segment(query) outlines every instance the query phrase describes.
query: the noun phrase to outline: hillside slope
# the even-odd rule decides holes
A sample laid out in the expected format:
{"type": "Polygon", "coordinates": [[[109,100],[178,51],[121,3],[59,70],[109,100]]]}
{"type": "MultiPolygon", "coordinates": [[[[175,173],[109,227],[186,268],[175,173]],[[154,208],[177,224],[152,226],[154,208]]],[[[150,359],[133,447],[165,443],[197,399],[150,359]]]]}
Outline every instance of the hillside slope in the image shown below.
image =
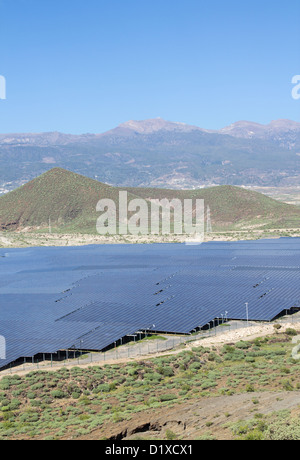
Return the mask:
{"type": "MultiPolygon", "coordinates": [[[[19,188],[1,197],[0,198],[0,229],[11,230],[16,230],[28,227],[35,228],[48,226],[50,221],[52,226],[58,228],[67,228],[72,225],[75,230],[79,230],[83,232],[89,232],[95,230],[97,216],[96,209],[96,204],[100,199],[105,198],[116,200],[118,196],[117,189],[113,187],[60,168],[54,168],[19,188]]],[[[135,198],[131,194],[129,198],[135,198]]]]}
{"type": "Polygon", "coordinates": [[[166,198],[170,199],[177,198],[181,200],[188,199],[205,199],[206,210],[209,206],[213,228],[217,230],[249,228],[251,226],[265,226],[273,228],[299,227],[300,215],[300,208],[276,201],[259,193],[232,186],[221,186],[198,190],[188,191],[151,188],[121,188],[113,187],[60,168],[54,168],[21,187],[5,195],[0,197],[0,229],[13,231],[28,228],[48,228],[49,220],[53,229],[63,232],[96,233],[96,221],[100,214],[96,212],[96,206],[99,200],[105,198],[113,199],[118,209],[119,199],[119,191],[128,190],[128,201],[137,198],[144,198],[150,204],[150,200],[166,198]]]}

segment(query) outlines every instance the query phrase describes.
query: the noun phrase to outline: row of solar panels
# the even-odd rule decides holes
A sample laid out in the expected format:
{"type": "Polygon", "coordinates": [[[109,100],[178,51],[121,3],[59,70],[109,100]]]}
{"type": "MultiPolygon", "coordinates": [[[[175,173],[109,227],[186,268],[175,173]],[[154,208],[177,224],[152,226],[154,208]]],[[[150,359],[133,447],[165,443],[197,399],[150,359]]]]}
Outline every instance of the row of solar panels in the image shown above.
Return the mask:
{"type": "Polygon", "coordinates": [[[188,333],[197,327],[201,327],[221,316],[234,319],[246,319],[245,302],[249,304],[249,319],[270,321],[283,311],[299,307],[300,299],[299,277],[300,265],[300,239],[286,238],[278,240],[265,240],[241,242],[213,242],[192,246],[181,244],[128,245],[109,245],[60,248],[0,249],[0,335],[6,340],[6,359],[0,359],[0,368],[21,357],[30,357],[39,353],[54,353],[60,349],[73,348],[101,350],[125,336],[142,329],[180,333],[188,333]]]}

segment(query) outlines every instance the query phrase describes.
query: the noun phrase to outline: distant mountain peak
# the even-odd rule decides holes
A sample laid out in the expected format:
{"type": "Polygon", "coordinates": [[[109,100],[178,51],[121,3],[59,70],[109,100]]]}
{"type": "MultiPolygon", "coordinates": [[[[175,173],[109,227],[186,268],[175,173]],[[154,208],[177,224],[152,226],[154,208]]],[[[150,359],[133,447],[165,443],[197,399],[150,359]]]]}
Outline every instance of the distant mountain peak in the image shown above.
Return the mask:
{"type": "Polygon", "coordinates": [[[290,130],[296,130],[300,131],[300,123],[287,119],[277,119],[279,120],[274,120],[269,123],[268,127],[271,127],[275,129],[290,130]]]}
{"type": "MultiPolygon", "coordinates": [[[[266,125],[242,120],[220,130],[208,130],[184,123],[168,121],[162,118],[151,118],[146,120],[130,120],[109,131],[99,134],[89,134],[73,135],[55,132],[35,134],[0,134],[0,196],[55,166],[66,168],[112,185],[127,186],[182,188],[197,188],[210,185],[228,184],[239,185],[260,185],[273,186],[300,185],[300,123],[284,119],[274,120],[266,125]]],[[[51,174],[58,174],[59,170],[55,169],[51,174]]]]}
{"type": "Polygon", "coordinates": [[[292,134],[295,132],[300,133],[300,123],[291,120],[285,119],[281,119],[277,120],[273,120],[268,124],[262,124],[253,122],[245,121],[239,121],[228,126],[218,131],[221,134],[227,134],[234,137],[247,138],[257,138],[269,140],[273,140],[277,138],[283,134],[292,134]]]}
{"type": "Polygon", "coordinates": [[[134,131],[141,134],[150,134],[161,130],[168,131],[176,131],[189,132],[195,130],[199,130],[203,131],[201,128],[183,123],[179,122],[175,122],[167,121],[159,117],[154,119],[149,119],[137,121],[138,120],[131,120],[122,124],[117,127],[120,129],[126,129],[134,131]]]}

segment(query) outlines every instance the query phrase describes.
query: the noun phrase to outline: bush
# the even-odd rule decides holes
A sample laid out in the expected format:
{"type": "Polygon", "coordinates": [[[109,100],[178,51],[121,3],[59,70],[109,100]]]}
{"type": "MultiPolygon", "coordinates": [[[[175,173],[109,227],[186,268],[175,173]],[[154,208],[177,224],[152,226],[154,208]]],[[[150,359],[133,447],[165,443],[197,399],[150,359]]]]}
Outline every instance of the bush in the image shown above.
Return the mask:
{"type": "Polygon", "coordinates": [[[153,382],[158,382],[162,379],[162,375],[159,373],[146,373],[144,377],[145,379],[150,381],[153,382]]]}
{"type": "Polygon", "coordinates": [[[197,362],[195,362],[191,364],[189,368],[192,372],[196,372],[198,370],[202,367],[201,363],[197,362]]]}
{"type": "Polygon", "coordinates": [[[166,439],[169,440],[173,440],[177,439],[177,435],[173,432],[171,430],[167,429],[166,432],[166,439]]]}
{"type": "Polygon", "coordinates": [[[288,391],[293,391],[294,389],[293,385],[292,384],[289,380],[284,380],[283,382],[282,380],[282,385],[285,390],[288,391]]]}
{"type": "Polygon", "coordinates": [[[208,360],[212,362],[212,361],[216,361],[218,357],[218,355],[216,353],[212,352],[213,353],[209,353],[208,358],[208,360]]]}
{"type": "Polygon", "coordinates": [[[158,368],[158,370],[159,374],[163,375],[165,377],[170,377],[174,375],[174,373],[173,369],[169,366],[163,367],[162,366],[158,368]]]}
{"type": "Polygon", "coordinates": [[[4,381],[0,383],[0,390],[9,390],[10,388],[10,384],[6,382],[5,383],[4,381]]]}
{"type": "Polygon", "coordinates": [[[213,388],[217,386],[217,383],[213,382],[215,381],[208,380],[204,380],[202,384],[201,385],[201,389],[204,390],[211,388],[213,388]]]}
{"type": "Polygon", "coordinates": [[[55,399],[63,399],[65,397],[65,393],[63,391],[59,390],[55,390],[51,392],[51,396],[55,399]]]}
{"type": "Polygon", "coordinates": [[[44,387],[44,384],[42,383],[37,383],[31,386],[32,391],[33,390],[37,390],[40,389],[44,387]]]}
{"type": "Polygon", "coordinates": [[[228,345],[227,344],[225,345],[224,346],[221,351],[223,352],[221,353],[233,353],[235,350],[234,346],[228,345]]]}
{"type": "Polygon", "coordinates": [[[259,430],[257,429],[255,429],[249,432],[249,433],[245,435],[243,439],[246,440],[263,440],[263,433],[259,430]]]}
{"type": "Polygon", "coordinates": [[[294,336],[298,335],[298,333],[295,329],[289,328],[287,328],[285,332],[288,336],[294,336]]]}
{"type": "Polygon", "coordinates": [[[245,355],[243,351],[241,350],[237,350],[233,352],[235,353],[226,353],[224,356],[224,360],[229,361],[239,361],[244,359],[245,357],[245,355]]]}
{"type": "Polygon", "coordinates": [[[290,373],[290,369],[286,367],[282,367],[281,369],[280,367],[280,372],[284,374],[289,374],[290,373]]]}
{"type": "Polygon", "coordinates": [[[160,401],[162,402],[171,401],[177,399],[177,396],[174,394],[164,394],[160,396],[160,401]]]}
{"type": "Polygon", "coordinates": [[[236,348],[241,349],[247,349],[251,347],[251,343],[245,341],[241,341],[236,343],[236,348]]]}
{"type": "Polygon", "coordinates": [[[277,420],[271,423],[265,433],[264,438],[266,440],[300,440],[300,424],[299,419],[293,418],[289,420],[277,420]]]}
{"type": "Polygon", "coordinates": [[[21,406],[21,402],[17,399],[13,399],[10,403],[9,405],[11,410],[15,410],[19,408],[21,406]]]}
{"type": "Polygon", "coordinates": [[[251,393],[249,392],[254,392],[255,390],[254,386],[250,384],[248,384],[245,389],[246,389],[246,392],[251,393]]]}
{"type": "Polygon", "coordinates": [[[127,371],[128,375],[133,376],[137,376],[138,374],[138,370],[133,368],[134,369],[130,369],[127,371]]]}
{"type": "Polygon", "coordinates": [[[111,391],[110,385],[108,384],[101,384],[99,385],[98,385],[96,389],[93,391],[96,393],[100,393],[102,392],[107,393],[111,391]]]}

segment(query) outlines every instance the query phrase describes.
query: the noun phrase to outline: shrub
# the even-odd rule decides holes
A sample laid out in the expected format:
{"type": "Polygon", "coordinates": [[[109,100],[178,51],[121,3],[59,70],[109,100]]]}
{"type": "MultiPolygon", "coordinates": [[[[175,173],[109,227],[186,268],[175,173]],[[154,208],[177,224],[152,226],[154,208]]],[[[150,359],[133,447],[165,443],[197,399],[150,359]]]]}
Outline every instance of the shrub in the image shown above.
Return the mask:
{"type": "Polygon", "coordinates": [[[51,396],[55,399],[63,399],[65,397],[65,393],[63,391],[59,390],[55,390],[51,392],[51,396]]]}
{"type": "Polygon", "coordinates": [[[212,362],[213,361],[214,361],[218,358],[217,354],[212,352],[212,354],[211,352],[208,356],[208,360],[212,362]]]}
{"type": "Polygon", "coordinates": [[[0,390],[9,390],[10,388],[10,384],[4,381],[3,381],[1,382],[0,383],[0,390]]]}
{"type": "Polygon", "coordinates": [[[202,384],[201,385],[201,389],[204,390],[211,388],[213,388],[217,386],[217,383],[213,382],[215,381],[208,380],[204,380],[202,384]]]}
{"type": "Polygon", "coordinates": [[[160,374],[166,377],[170,377],[174,375],[174,373],[173,369],[169,366],[163,367],[162,366],[158,368],[158,370],[159,374],[160,374]]]}
{"type": "Polygon", "coordinates": [[[284,420],[277,420],[271,423],[268,427],[264,435],[264,440],[300,440],[300,424],[299,419],[293,418],[289,420],[282,419],[284,420]]]}
{"type": "Polygon", "coordinates": [[[155,381],[153,382],[157,381],[157,382],[161,380],[162,379],[162,375],[158,373],[148,373],[146,374],[145,375],[145,379],[146,379],[150,381],[155,381]]]}
{"type": "Polygon", "coordinates": [[[19,408],[21,404],[21,402],[17,399],[13,399],[10,403],[9,405],[11,410],[15,410],[19,408]]]}
{"type": "Polygon", "coordinates": [[[166,439],[169,440],[175,440],[177,437],[177,435],[172,431],[168,429],[166,431],[166,439]]]}
{"type": "Polygon", "coordinates": [[[286,367],[282,367],[281,369],[280,367],[280,372],[285,374],[289,374],[290,373],[290,369],[286,367]]]}
{"type": "Polygon", "coordinates": [[[243,351],[241,350],[235,350],[234,353],[226,353],[224,356],[224,360],[229,361],[238,361],[243,360],[245,356],[243,351]]]}
{"type": "Polygon", "coordinates": [[[1,407],[8,406],[10,402],[8,399],[2,399],[1,402],[1,407]]]}
{"type": "Polygon", "coordinates": [[[249,342],[243,341],[238,342],[236,344],[236,348],[241,349],[247,349],[251,347],[251,343],[249,342]]]}
{"type": "Polygon", "coordinates": [[[195,362],[191,364],[189,368],[192,372],[196,372],[198,370],[202,367],[201,364],[202,363],[196,362],[195,362]]]}
{"type": "Polygon", "coordinates": [[[110,385],[108,384],[101,384],[99,385],[98,385],[96,389],[93,391],[96,393],[100,393],[102,392],[107,393],[111,391],[110,385]]]}
{"type": "Polygon", "coordinates": [[[254,429],[248,433],[242,438],[245,440],[263,440],[263,434],[260,430],[256,429],[254,429]]]}
{"type": "Polygon", "coordinates": [[[171,401],[177,399],[177,396],[174,394],[164,394],[160,396],[160,401],[162,402],[171,401]]]}
{"type": "Polygon", "coordinates": [[[128,371],[128,375],[133,376],[137,376],[138,374],[138,370],[133,368],[134,369],[129,369],[128,371]]]}
{"type": "Polygon", "coordinates": [[[276,332],[277,333],[279,329],[281,329],[282,326],[279,324],[277,323],[273,325],[274,329],[276,332]]]}
{"type": "Polygon", "coordinates": [[[224,346],[221,351],[223,352],[221,353],[233,353],[235,350],[234,346],[228,345],[227,344],[225,345],[224,346]]]}
{"type": "Polygon", "coordinates": [[[282,385],[285,390],[288,391],[293,391],[294,389],[293,385],[292,384],[289,380],[284,380],[283,382],[282,380],[282,385]]]}
{"type": "Polygon", "coordinates": [[[44,384],[42,383],[37,383],[31,386],[32,391],[33,390],[37,390],[40,389],[44,387],[44,384]]]}
{"type": "Polygon", "coordinates": [[[298,335],[297,331],[296,330],[291,328],[287,328],[285,332],[288,336],[294,336],[298,335]]]}

